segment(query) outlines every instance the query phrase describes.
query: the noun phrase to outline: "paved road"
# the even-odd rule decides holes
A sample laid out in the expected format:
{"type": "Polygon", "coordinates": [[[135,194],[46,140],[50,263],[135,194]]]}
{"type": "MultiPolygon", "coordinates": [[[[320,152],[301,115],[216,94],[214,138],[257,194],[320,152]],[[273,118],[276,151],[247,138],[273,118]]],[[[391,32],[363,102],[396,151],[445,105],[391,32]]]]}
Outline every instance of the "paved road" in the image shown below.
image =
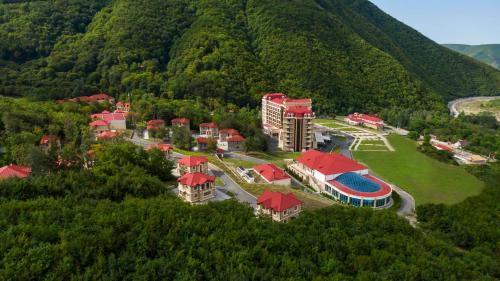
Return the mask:
{"type": "Polygon", "coordinates": [[[453,117],[457,117],[461,114],[460,113],[456,108],[458,104],[465,102],[480,101],[489,101],[498,98],[498,96],[480,96],[478,97],[471,97],[456,99],[448,103],[448,107],[450,111],[450,113],[453,117]]]}
{"type": "MultiPolygon", "coordinates": [[[[216,176],[220,178],[224,182],[224,186],[221,186],[220,189],[229,191],[233,193],[237,199],[239,201],[243,203],[247,204],[255,209],[256,207],[256,197],[255,197],[247,192],[227,175],[224,171],[221,170],[216,166],[212,164],[209,164],[210,171],[216,176]]],[[[156,144],[157,142],[142,139],[138,137],[134,133],[134,136],[129,140],[133,143],[140,146],[146,147],[151,144],[156,144]]],[[[182,157],[183,155],[179,153],[173,151],[173,157],[177,159],[182,157]]]]}

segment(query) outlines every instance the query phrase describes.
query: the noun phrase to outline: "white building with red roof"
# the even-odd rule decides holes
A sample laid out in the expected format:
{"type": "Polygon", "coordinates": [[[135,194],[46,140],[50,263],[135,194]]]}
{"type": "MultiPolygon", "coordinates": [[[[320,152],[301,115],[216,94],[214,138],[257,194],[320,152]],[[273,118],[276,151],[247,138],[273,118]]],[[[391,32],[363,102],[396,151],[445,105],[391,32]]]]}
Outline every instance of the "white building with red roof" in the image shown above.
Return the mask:
{"type": "Polygon", "coordinates": [[[256,211],[258,215],[265,216],[270,216],[274,221],[281,222],[287,222],[292,219],[298,217],[302,209],[302,203],[293,193],[289,193],[285,194],[280,192],[274,192],[267,190],[257,199],[257,206],[256,211]]]}
{"type": "Polygon", "coordinates": [[[264,132],[274,138],[278,139],[278,146],[285,151],[300,151],[312,149],[316,147],[313,125],[313,121],[315,114],[312,110],[312,99],[291,99],[282,93],[270,93],[263,96],[262,101],[262,123],[264,132]]]}
{"type": "Polygon", "coordinates": [[[357,113],[352,113],[354,114],[350,114],[344,118],[344,121],[352,125],[363,125],[370,128],[377,129],[382,129],[385,125],[384,120],[380,119],[379,117],[365,114],[357,113]]]}
{"type": "Polygon", "coordinates": [[[256,165],[253,169],[255,173],[262,177],[262,179],[268,183],[277,185],[290,186],[291,184],[291,177],[283,170],[278,167],[274,164],[270,163],[266,164],[256,165]]]}
{"type": "Polygon", "coordinates": [[[15,165],[16,164],[11,164],[0,168],[0,180],[11,178],[25,178],[29,177],[32,171],[31,167],[15,165]]]}
{"type": "Polygon", "coordinates": [[[199,124],[200,134],[202,136],[214,138],[217,138],[218,136],[218,127],[216,123],[212,122],[208,123],[203,123],[199,124]]]}
{"type": "MultiPolygon", "coordinates": [[[[114,130],[119,131],[126,130],[126,121],[127,113],[125,112],[110,112],[106,110],[103,111],[103,112],[91,115],[91,119],[94,121],[98,121],[101,120],[106,122],[108,127],[109,127],[108,130],[114,130]]],[[[89,126],[96,127],[94,126],[101,127],[99,126],[105,127],[104,122],[99,122],[101,123],[94,123],[94,125],[93,126],[91,122],[89,126]]],[[[102,130],[99,128],[95,129],[98,130],[102,130]]]]}
{"type": "Polygon", "coordinates": [[[171,122],[172,126],[183,127],[184,127],[189,130],[190,130],[190,119],[186,118],[174,118],[176,119],[172,119],[171,122]]]}
{"type": "Polygon", "coordinates": [[[181,176],[178,180],[178,187],[179,191],[178,196],[187,202],[193,203],[202,202],[213,198],[216,196],[215,181],[215,177],[203,173],[197,172],[192,173],[186,173],[181,176]]]}
{"type": "Polygon", "coordinates": [[[187,173],[203,173],[207,174],[208,172],[208,161],[207,157],[201,156],[185,156],[183,157],[177,161],[177,173],[182,176],[183,175],[187,173]]]}
{"type": "Polygon", "coordinates": [[[117,137],[118,137],[118,133],[114,131],[104,131],[96,135],[96,139],[101,140],[106,140],[113,139],[117,137]]]}
{"type": "Polygon", "coordinates": [[[340,154],[333,153],[329,154],[313,150],[302,153],[301,157],[289,164],[288,168],[308,184],[320,192],[325,193],[332,197],[340,203],[352,206],[363,206],[375,208],[387,207],[391,202],[392,189],[390,185],[375,177],[370,175],[367,167],[359,163],[340,154]]]}
{"type": "Polygon", "coordinates": [[[101,93],[97,94],[88,96],[82,96],[74,98],[71,98],[66,101],[71,102],[79,102],[77,101],[89,103],[94,102],[100,103],[108,101],[107,102],[114,104],[115,100],[112,96],[110,96],[105,93],[101,93]]]}

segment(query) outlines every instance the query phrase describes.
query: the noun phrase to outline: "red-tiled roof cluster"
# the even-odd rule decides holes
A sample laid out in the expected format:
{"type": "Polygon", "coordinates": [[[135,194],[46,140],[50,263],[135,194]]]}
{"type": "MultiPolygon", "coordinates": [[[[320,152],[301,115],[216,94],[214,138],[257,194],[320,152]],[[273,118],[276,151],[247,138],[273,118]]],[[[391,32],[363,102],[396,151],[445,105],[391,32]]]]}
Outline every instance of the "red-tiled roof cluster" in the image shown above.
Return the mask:
{"type": "Polygon", "coordinates": [[[189,124],[190,123],[190,119],[186,118],[176,118],[171,120],[172,125],[181,124],[181,125],[185,124],[189,124]]]}
{"type": "Polygon", "coordinates": [[[187,173],[182,176],[182,177],[178,178],[178,182],[184,185],[190,186],[191,187],[195,187],[199,185],[203,184],[207,182],[214,182],[215,180],[215,176],[211,176],[201,173],[195,172],[197,173],[187,173]]]}
{"type": "Polygon", "coordinates": [[[235,135],[239,135],[239,131],[235,129],[229,128],[219,129],[219,134],[235,135]]]}
{"type": "Polygon", "coordinates": [[[280,192],[274,192],[267,190],[257,199],[257,204],[261,205],[267,209],[271,209],[275,211],[280,212],[302,204],[302,202],[292,193],[285,194],[280,192]]]}
{"type": "Polygon", "coordinates": [[[290,178],[283,170],[279,168],[274,164],[262,164],[254,167],[254,171],[260,175],[264,178],[269,182],[271,182],[286,179],[290,179],[290,178]]]}
{"type": "Polygon", "coordinates": [[[180,164],[188,167],[192,167],[200,165],[204,163],[207,163],[208,161],[207,157],[201,156],[185,156],[178,160],[179,165],[180,164]]]}
{"type": "Polygon", "coordinates": [[[432,145],[437,149],[439,150],[452,151],[452,148],[446,145],[439,143],[433,143],[432,145]]]}
{"type": "Polygon", "coordinates": [[[199,124],[199,127],[202,128],[218,128],[217,124],[212,122],[208,123],[203,123],[199,124]]]}
{"type": "Polygon", "coordinates": [[[130,109],[130,103],[126,102],[118,101],[116,104],[116,108],[119,109],[127,111],[130,109]]]}
{"type": "Polygon", "coordinates": [[[157,119],[159,120],[151,120],[147,121],[147,129],[157,129],[165,126],[165,121],[163,120],[157,119]]]}
{"type": "Polygon", "coordinates": [[[113,101],[115,99],[105,93],[100,93],[98,94],[97,94],[89,96],[82,96],[74,98],[71,98],[66,101],[71,102],[75,102],[79,101],[84,102],[94,102],[105,101],[105,100],[109,101],[113,101]]]}
{"type": "Polygon", "coordinates": [[[321,152],[316,150],[309,150],[301,154],[301,157],[297,159],[297,161],[312,169],[316,170],[325,175],[330,175],[358,171],[367,169],[368,168],[360,164],[356,161],[348,158],[340,154],[334,153],[330,154],[321,152]]]}
{"type": "Polygon", "coordinates": [[[105,126],[109,126],[109,123],[107,121],[103,120],[98,120],[94,121],[88,124],[92,127],[105,126]]]}
{"type": "Polygon", "coordinates": [[[112,113],[106,110],[103,111],[103,112],[91,115],[91,119],[95,120],[98,119],[103,120],[107,122],[116,121],[126,120],[127,113],[125,112],[116,111],[112,113]]]}
{"type": "Polygon", "coordinates": [[[0,179],[5,179],[14,177],[21,178],[26,178],[30,175],[32,171],[31,167],[14,165],[15,164],[11,164],[0,168],[0,179]]]}

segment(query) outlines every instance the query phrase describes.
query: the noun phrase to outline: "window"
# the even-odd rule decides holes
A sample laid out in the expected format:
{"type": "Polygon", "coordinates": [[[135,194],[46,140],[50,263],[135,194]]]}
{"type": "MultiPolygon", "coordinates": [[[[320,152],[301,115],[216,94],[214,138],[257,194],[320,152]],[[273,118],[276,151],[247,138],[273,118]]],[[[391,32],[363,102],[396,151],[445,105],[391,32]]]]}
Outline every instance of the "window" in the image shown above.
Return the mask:
{"type": "Polygon", "coordinates": [[[380,199],[376,200],[376,207],[384,206],[385,204],[385,199],[380,199]]]}
{"type": "Polygon", "coordinates": [[[350,202],[352,206],[360,206],[361,204],[361,199],[355,198],[351,198],[350,202]]]}
{"type": "Polygon", "coordinates": [[[342,194],[340,194],[340,201],[343,203],[347,204],[348,202],[348,197],[346,195],[342,194]]]}
{"type": "Polygon", "coordinates": [[[363,206],[366,206],[373,207],[374,201],[375,200],[371,200],[365,199],[363,201],[363,206]]]}

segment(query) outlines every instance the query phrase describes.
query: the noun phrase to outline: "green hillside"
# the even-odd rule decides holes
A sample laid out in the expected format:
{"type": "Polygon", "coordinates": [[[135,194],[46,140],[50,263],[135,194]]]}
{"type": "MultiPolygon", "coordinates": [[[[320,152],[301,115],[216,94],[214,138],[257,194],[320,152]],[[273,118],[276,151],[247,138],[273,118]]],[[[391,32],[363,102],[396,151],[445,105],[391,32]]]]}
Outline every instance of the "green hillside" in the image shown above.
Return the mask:
{"type": "Polygon", "coordinates": [[[476,59],[480,61],[490,65],[500,70],[500,44],[475,45],[451,44],[444,44],[444,46],[458,52],[476,59]]]}
{"type": "Polygon", "coordinates": [[[39,99],[50,99],[81,95],[94,91],[106,91],[114,95],[130,92],[137,94],[151,93],[158,96],[177,98],[196,98],[208,102],[220,100],[241,105],[257,105],[263,92],[272,91],[284,91],[293,96],[313,96],[318,113],[345,112],[355,110],[376,111],[382,108],[444,109],[443,101],[459,96],[497,94],[500,90],[500,72],[442,47],[384,13],[367,0],[318,0],[314,1],[256,0],[230,0],[226,1],[206,0],[117,0],[111,1],[83,0],[66,1],[1,1],[0,9],[0,94],[11,96],[30,96],[39,99]]]}

